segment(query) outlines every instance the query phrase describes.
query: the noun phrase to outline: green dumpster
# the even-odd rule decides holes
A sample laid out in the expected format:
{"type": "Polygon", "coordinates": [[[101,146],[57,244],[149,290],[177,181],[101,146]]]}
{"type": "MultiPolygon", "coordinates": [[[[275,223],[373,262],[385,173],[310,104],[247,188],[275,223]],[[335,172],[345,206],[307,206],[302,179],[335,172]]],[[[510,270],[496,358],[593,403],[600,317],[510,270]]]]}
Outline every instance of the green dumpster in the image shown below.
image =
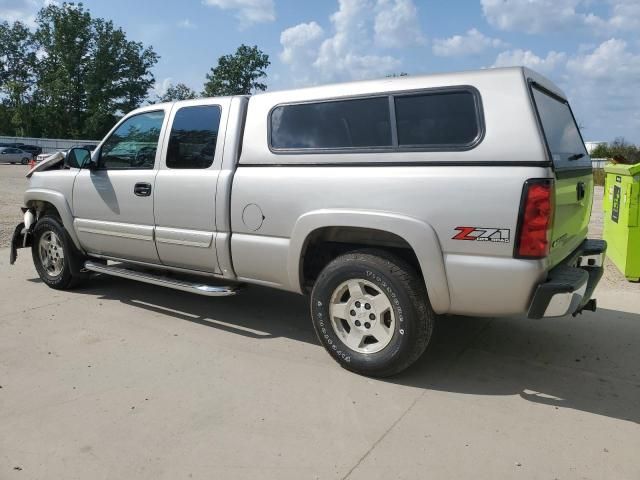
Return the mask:
{"type": "Polygon", "coordinates": [[[605,191],[603,204],[604,214],[604,231],[603,235],[608,245],[607,254],[628,280],[636,281],[640,280],[640,163],[634,165],[616,164],[608,164],[605,168],[606,177],[605,182],[605,191]]]}

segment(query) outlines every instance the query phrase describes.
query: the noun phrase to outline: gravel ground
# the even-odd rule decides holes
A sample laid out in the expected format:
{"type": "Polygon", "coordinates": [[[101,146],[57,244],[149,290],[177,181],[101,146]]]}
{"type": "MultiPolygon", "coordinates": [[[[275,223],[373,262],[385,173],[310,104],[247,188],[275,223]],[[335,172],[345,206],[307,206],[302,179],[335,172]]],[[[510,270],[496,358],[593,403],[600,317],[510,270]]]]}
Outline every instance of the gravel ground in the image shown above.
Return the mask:
{"type": "Polygon", "coordinates": [[[0,164],[0,248],[8,246],[15,227],[22,219],[20,209],[23,205],[23,193],[29,181],[24,177],[28,170],[28,166],[0,164]]]}

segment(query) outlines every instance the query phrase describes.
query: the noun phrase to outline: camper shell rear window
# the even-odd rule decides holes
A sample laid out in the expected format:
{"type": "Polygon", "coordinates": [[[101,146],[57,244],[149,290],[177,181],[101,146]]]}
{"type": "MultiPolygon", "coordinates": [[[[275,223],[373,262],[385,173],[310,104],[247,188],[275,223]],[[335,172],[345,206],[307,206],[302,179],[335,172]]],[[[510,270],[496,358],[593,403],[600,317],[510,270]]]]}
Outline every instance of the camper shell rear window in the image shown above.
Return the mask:
{"type": "Polygon", "coordinates": [[[555,169],[559,171],[565,170],[591,169],[591,160],[584,144],[580,131],[567,100],[558,96],[539,85],[531,82],[531,91],[536,111],[549,154],[555,169]]]}

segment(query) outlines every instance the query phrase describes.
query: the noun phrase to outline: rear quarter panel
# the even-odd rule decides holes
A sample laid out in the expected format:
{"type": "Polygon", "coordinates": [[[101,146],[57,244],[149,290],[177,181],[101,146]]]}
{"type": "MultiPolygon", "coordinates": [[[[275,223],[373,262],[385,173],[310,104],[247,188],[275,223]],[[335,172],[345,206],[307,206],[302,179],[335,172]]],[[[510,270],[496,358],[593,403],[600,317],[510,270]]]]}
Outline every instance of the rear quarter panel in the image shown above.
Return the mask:
{"type": "MultiPolygon", "coordinates": [[[[523,183],[527,179],[545,175],[544,169],[532,167],[439,167],[417,166],[395,167],[239,167],[235,175],[231,209],[233,265],[240,278],[259,280],[268,285],[299,292],[300,286],[291,282],[290,269],[297,269],[289,260],[293,231],[300,218],[309,212],[325,209],[351,209],[374,212],[381,212],[414,218],[432,227],[436,234],[442,259],[420,259],[428,267],[422,273],[428,278],[431,273],[428,268],[430,262],[441,261],[445,264],[446,278],[438,280],[446,282],[449,295],[448,313],[485,315],[518,313],[525,312],[534,284],[545,276],[545,261],[513,260],[513,244],[523,183]],[[500,228],[509,232],[508,242],[453,240],[459,232],[456,227],[500,228]],[[250,204],[258,205],[264,217],[260,229],[252,230],[243,221],[243,210],[250,204]]],[[[370,227],[387,230],[384,224],[370,227]]]]}

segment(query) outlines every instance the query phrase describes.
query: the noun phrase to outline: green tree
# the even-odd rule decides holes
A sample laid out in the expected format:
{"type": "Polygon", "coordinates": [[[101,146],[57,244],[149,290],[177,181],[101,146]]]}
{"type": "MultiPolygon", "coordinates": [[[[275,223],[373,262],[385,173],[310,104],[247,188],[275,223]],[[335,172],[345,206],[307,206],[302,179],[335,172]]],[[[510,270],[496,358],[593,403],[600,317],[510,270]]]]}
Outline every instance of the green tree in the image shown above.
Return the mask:
{"type": "Polygon", "coordinates": [[[85,136],[96,138],[102,137],[120,115],[138,107],[142,104],[154,82],[151,70],[159,58],[151,48],[146,48],[140,43],[127,40],[126,35],[122,29],[114,26],[113,22],[97,18],[92,25],[94,36],[90,51],[89,64],[89,71],[85,78],[87,95],[87,104],[86,119],[83,131],[85,136]]]}
{"type": "Polygon", "coordinates": [[[634,163],[640,161],[640,151],[637,146],[631,143],[627,142],[624,137],[617,137],[614,141],[609,144],[609,149],[611,158],[616,158],[621,157],[630,162],[634,163]]]}
{"type": "Polygon", "coordinates": [[[159,102],[168,102],[193,99],[197,98],[197,93],[189,87],[183,83],[178,83],[174,85],[170,84],[163,95],[157,97],[159,102]]]}
{"type": "Polygon", "coordinates": [[[41,57],[38,67],[37,100],[42,107],[43,123],[45,134],[58,137],[70,135],[76,137],[81,136],[87,101],[85,79],[88,72],[90,51],[92,38],[91,17],[81,4],[77,5],[65,3],[61,6],[51,4],[41,10],[37,17],[37,28],[35,36],[41,57]]]}
{"type": "Polygon", "coordinates": [[[74,136],[101,138],[119,116],[141,105],[154,83],[151,68],[157,63],[158,57],[151,47],[129,40],[123,30],[109,21],[91,16],[81,3],[51,3],[38,12],[34,34],[18,21],[12,25],[6,23],[0,24],[0,131],[13,134],[63,137],[74,136]]]}
{"type": "Polygon", "coordinates": [[[33,94],[34,77],[36,61],[36,50],[33,36],[27,27],[18,21],[11,25],[4,21],[0,26],[0,92],[3,97],[2,102],[2,128],[9,133],[23,136],[31,130],[33,117],[31,110],[31,98],[33,94]]]}
{"type": "Polygon", "coordinates": [[[592,150],[590,156],[593,158],[608,158],[609,156],[609,148],[608,144],[604,143],[600,143],[592,150]]]}
{"type": "Polygon", "coordinates": [[[265,91],[267,86],[259,81],[267,77],[266,70],[270,64],[268,55],[259,50],[257,46],[250,47],[242,44],[234,54],[225,55],[219,58],[217,66],[212,68],[210,72],[206,77],[207,81],[204,86],[203,96],[248,95],[256,91],[265,91]]]}
{"type": "Polygon", "coordinates": [[[592,150],[591,155],[592,158],[615,158],[619,160],[622,159],[633,163],[640,162],[640,149],[635,145],[629,142],[623,137],[617,137],[613,142],[607,143],[603,143],[598,145],[592,150]]]}

